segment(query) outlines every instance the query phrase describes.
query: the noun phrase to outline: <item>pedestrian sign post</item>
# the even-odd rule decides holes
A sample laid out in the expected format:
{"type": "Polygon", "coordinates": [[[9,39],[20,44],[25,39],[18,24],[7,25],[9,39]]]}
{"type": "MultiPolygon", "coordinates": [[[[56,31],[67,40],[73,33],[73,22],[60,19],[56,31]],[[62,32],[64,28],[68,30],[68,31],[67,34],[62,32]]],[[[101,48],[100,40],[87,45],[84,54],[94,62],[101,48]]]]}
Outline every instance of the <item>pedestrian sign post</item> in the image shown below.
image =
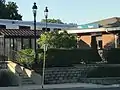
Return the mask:
{"type": "Polygon", "coordinates": [[[44,79],[45,67],[45,61],[46,57],[45,59],[46,53],[48,46],[47,44],[44,44],[43,48],[44,50],[44,58],[43,65],[43,69],[42,82],[42,89],[44,84],[44,79]]]}

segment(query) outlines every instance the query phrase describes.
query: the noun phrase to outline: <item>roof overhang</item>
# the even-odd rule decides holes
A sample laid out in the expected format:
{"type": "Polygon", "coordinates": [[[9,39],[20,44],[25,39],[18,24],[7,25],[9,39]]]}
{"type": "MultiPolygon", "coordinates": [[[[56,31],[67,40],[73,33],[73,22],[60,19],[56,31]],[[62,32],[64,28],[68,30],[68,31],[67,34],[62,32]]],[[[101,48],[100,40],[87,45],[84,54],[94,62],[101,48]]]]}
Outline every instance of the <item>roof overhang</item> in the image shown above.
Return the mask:
{"type": "MultiPolygon", "coordinates": [[[[102,28],[88,29],[76,29],[66,30],[69,34],[73,34],[82,33],[94,33],[95,31],[95,33],[99,32],[97,33],[104,32],[109,32],[116,31],[120,31],[120,27],[114,27],[110,28],[102,28]]],[[[64,31],[59,31],[62,32],[64,31]]]]}

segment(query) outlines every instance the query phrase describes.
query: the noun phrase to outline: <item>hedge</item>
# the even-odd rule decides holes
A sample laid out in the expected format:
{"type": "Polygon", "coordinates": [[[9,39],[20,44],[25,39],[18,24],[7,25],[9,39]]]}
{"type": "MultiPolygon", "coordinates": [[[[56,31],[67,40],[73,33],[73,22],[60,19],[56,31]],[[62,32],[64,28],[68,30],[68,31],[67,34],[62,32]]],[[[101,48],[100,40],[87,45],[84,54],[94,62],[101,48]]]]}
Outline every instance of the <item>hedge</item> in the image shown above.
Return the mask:
{"type": "MultiPolygon", "coordinates": [[[[49,49],[47,52],[46,62],[46,66],[50,67],[53,66],[71,66],[73,64],[80,64],[81,61],[84,61],[86,63],[90,63],[94,62],[101,61],[101,59],[98,53],[99,52],[97,52],[92,49],[49,49]]],[[[40,52],[39,53],[43,51],[41,50],[37,50],[40,52]]]]}
{"type": "Polygon", "coordinates": [[[104,50],[104,56],[106,60],[107,60],[109,64],[120,64],[120,49],[118,48],[113,48],[109,50],[104,50]]]}

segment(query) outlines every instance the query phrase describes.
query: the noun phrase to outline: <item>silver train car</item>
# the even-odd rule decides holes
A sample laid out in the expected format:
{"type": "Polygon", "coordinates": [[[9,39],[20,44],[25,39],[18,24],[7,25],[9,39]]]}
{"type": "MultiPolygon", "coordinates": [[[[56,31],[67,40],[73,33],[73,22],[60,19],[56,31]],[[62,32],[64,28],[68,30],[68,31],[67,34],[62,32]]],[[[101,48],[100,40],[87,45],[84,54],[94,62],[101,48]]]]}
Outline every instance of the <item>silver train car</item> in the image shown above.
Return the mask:
{"type": "MultiPolygon", "coordinates": [[[[1,19],[0,20],[0,28],[9,29],[34,29],[34,22],[32,21],[27,21],[15,20],[1,19]]],[[[62,30],[65,29],[63,30],[67,29],[76,28],[77,26],[78,25],[64,24],[52,23],[48,23],[47,26],[47,30],[51,31],[52,30],[62,30]]],[[[36,22],[36,29],[39,30],[45,30],[46,24],[47,23],[40,22],[36,22]]]]}

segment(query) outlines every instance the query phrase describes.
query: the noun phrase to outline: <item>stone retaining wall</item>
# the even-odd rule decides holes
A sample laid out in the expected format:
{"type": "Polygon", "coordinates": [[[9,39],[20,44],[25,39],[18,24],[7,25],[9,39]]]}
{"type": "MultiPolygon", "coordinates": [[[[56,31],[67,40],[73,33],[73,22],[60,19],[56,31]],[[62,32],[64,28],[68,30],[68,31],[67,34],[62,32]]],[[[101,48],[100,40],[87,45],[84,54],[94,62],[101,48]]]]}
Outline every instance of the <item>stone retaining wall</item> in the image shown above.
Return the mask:
{"type": "Polygon", "coordinates": [[[103,78],[81,78],[80,81],[82,83],[87,83],[100,84],[106,85],[113,84],[120,84],[120,77],[107,77],[103,78]]]}
{"type": "Polygon", "coordinates": [[[81,66],[83,67],[60,67],[62,68],[58,67],[52,68],[47,68],[45,71],[45,84],[56,84],[71,83],[86,83],[101,84],[119,84],[120,82],[120,77],[116,77],[102,78],[86,78],[87,72],[97,67],[91,67],[89,66],[88,68],[86,67],[81,66]]]}
{"type": "Polygon", "coordinates": [[[83,77],[84,78],[86,74],[86,69],[84,68],[78,68],[72,67],[74,68],[70,67],[72,68],[68,67],[70,68],[67,67],[65,68],[55,68],[47,69],[45,72],[45,84],[53,84],[68,83],[78,83],[81,77],[83,77]]]}

